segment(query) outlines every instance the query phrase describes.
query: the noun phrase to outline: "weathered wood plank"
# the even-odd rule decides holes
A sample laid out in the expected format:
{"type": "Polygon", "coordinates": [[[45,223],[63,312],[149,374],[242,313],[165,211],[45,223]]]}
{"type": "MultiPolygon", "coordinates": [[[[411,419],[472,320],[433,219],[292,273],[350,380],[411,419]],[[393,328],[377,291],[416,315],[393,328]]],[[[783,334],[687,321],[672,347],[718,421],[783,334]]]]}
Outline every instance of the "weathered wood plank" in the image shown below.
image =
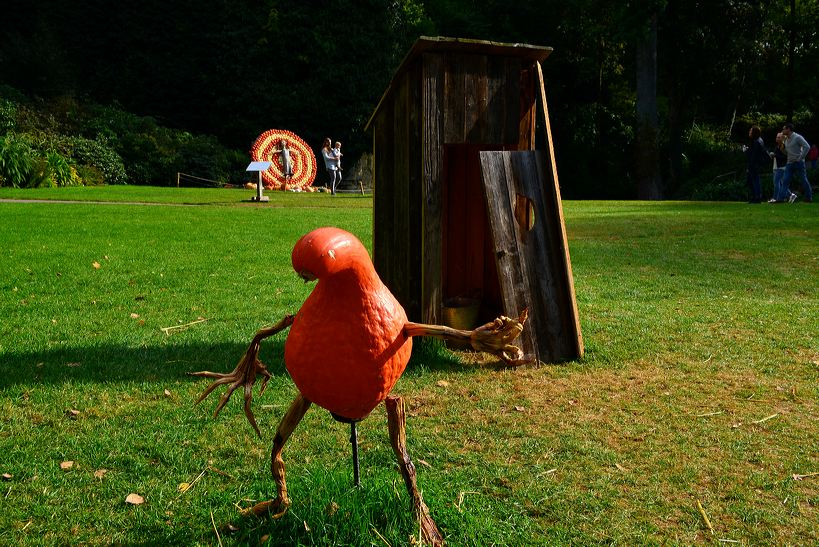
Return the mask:
{"type": "MultiPolygon", "coordinates": [[[[528,288],[527,276],[524,270],[525,264],[518,245],[517,230],[512,213],[514,207],[510,190],[511,167],[507,153],[499,152],[481,152],[480,157],[482,179],[493,242],[493,246],[503,305],[503,314],[516,318],[525,309],[531,307],[530,299],[532,295],[528,288]]],[[[522,333],[520,345],[526,356],[541,359],[536,343],[536,338],[533,331],[530,311],[530,319],[526,324],[522,333]]]]}
{"type": "Polygon", "coordinates": [[[441,56],[432,54],[422,56],[422,131],[423,163],[422,176],[423,200],[423,231],[422,286],[421,321],[430,324],[441,324],[442,286],[442,187],[443,142],[444,134],[442,109],[444,105],[445,85],[445,64],[441,56]]]}
{"type": "Polygon", "coordinates": [[[444,107],[443,116],[444,123],[442,144],[451,143],[463,143],[465,138],[465,82],[466,74],[464,70],[463,55],[455,55],[451,54],[445,56],[444,73],[444,90],[443,103],[444,107]]]}
{"type": "Polygon", "coordinates": [[[409,226],[409,159],[408,152],[411,145],[409,141],[408,74],[398,83],[393,100],[394,105],[393,120],[393,175],[394,201],[392,205],[394,227],[390,253],[392,257],[393,268],[390,288],[402,305],[406,305],[410,299],[409,290],[409,248],[408,243],[411,237],[409,226]]]}
{"type": "Polygon", "coordinates": [[[536,105],[534,91],[534,81],[531,67],[527,67],[520,71],[519,104],[520,104],[519,117],[519,129],[518,150],[533,150],[535,144],[534,140],[536,105]]]}
{"type": "Polygon", "coordinates": [[[472,144],[483,144],[487,143],[488,132],[487,119],[487,60],[485,56],[471,55],[464,55],[463,62],[465,77],[464,114],[465,136],[464,142],[472,144]]]}
{"type": "Polygon", "coordinates": [[[544,191],[545,163],[544,153],[538,151],[481,152],[481,165],[504,305],[506,315],[520,313],[514,306],[528,306],[530,314],[529,321],[532,351],[538,360],[550,362],[576,358],[582,355],[577,349],[573,317],[566,311],[571,309],[574,296],[566,289],[563,255],[560,251],[561,222],[553,203],[548,200],[544,191]],[[516,220],[515,205],[531,206],[534,210],[534,226],[523,226],[516,220]]]}
{"type": "Polygon", "coordinates": [[[537,80],[540,101],[546,135],[546,159],[547,163],[544,181],[549,208],[557,212],[560,235],[555,237],[559,245],[563,261],[565,290],[571,307],[568,311],[573,327],[577,357],[582,357],[584,353],[584,345],[576,299],[571,262],[563,212],[559,181],[555,159],[548,106],[546,95],[544,78],[540,62],[536,62],[537,80]]]}
{"type": "Polygon", "coordinates": [[[520,59],[506,59],[506,69],[504,94],[503,98],[505,107],[505,114],[503,143],[514,145],[515,149],[519,149],[519,136],[520,108],[521,94],[520,90],[521,80],[520,76],[522,67],[520,59]]]}
{"type": "Polygon", "coordinates": [[[515,153],[511,156],[512,170],[512,186],[516,194],[529,200],[534,210],[534,225],[531,231],[519,226],[518,232],[521,243],[522,257],[526,265],[528,288],[536,297],[531,299],[530,319],[533,323],[532,327],[538,338],[538,350],[551,362],[575,357],[572,340],[575,333],[566,328],[571,325],[566,310],[568,306],[568,296],[563,282],[563,271],[562,256],[557,244],[559,237],[559,220],[552,204],[546,201],[543,190],[543,154],[539,151],[515,153]]]}
{"type": "Polygon", "coordinates": [[[486,143],[497,145],[506,144],[504,138],[507,121],[507,107],[505,99],[506,76],[507,60],[503,58],[489,57],[486,63],[486,72],[487,76],[486,95],[487,104],[486,109],[486,143]]]}
{"type": "Polygon", "coordinates": [[[374,159],[373,212],[373,259],[376,270],[384,282],[389,286],[392,281],[392,268],[390,248],[392,244],[392,234],[394,227],[392,222],[394,195],[394,188],[392,178],[392,141],[391,120],[392,110],[391,105],[385,105],[373,123],[374,159]]]}
{"type": "Polygon", "coordinates": [[[420,320],[421,316],[423,247],[423,236],[424,232],[423,217],[423,188],[422,175],[423,169],[422,122],[423,118],[422,99],[422,77],[421,62],[419,58],[414,64],[408,74],[409,90],[408,98],[409,114],[408,160],[409,192],[408,198],[410,238],[408,242],[409,266],[409,298],[405,306],[408,316],[420,320]]]}

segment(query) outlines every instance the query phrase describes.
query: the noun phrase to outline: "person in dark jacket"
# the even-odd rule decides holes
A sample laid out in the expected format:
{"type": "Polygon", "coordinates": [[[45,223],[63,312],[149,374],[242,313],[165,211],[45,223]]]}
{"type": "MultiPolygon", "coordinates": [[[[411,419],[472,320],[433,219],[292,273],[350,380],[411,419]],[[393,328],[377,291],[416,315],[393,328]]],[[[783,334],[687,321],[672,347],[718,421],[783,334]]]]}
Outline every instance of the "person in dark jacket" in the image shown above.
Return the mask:
{"type": "Polygon", "coordinates": [[[761,137],[761,129],[757,126],[752,126],[749,131],[750,145],[745,149],[747,160],[747,184],[749,189],[750,197],[748,203],[761,203],[762,199],[760,176],[760,171],[769,162],[769,157],[765,149],[763,141],[761,137]]]}

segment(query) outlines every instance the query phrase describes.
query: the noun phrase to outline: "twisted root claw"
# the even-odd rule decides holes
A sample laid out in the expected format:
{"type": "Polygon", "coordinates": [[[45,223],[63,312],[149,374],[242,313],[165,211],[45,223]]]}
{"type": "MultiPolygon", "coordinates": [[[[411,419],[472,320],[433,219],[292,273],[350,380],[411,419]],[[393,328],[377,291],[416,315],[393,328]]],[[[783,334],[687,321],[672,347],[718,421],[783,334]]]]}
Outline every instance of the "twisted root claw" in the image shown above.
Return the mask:
{"type": "Polygon", "coordinates": [[[279,498],[258,503],[241,511],[242,516],[254,516],[260,518],[270,515],[271,518],[278,519],[285,515],[289,508],[290,504],[289,500],[279,498]]]}
{"type": "Polygon", "coordinates": [[[287,315],[275,325],[259,330],[245,353],[233,371],[229,373],[218,373],[207,371],[187,373],[193,376],[215,379],[198,398],[194,404],[198,404],[210,395],[219,386],[230,384],[221,397],[214,412],[214,417],[218,416],[236,390],[240,387],[244,387],[244,413],[256,433],[261,437],[260,431],[251,407],[253,397],[252,388],[258,375],[263,377],[261,388],[259,393],[260,397],[265,391],[268,382],[272,376],[258,357],[261,340],[270,336],[290,326],[295,318],[291,315],[287,315]]]}
{"type": "Polygon", "coordinates": [[[522,350],[517,346],[511,344],[523,331],[524,325],[528,317],[528,310],[524,309],[519,318],[515,319],[504,316],[500,316],[493,321],[475,329],[470,335],[470,343],[475,350],[494,354],[510,366],[518,366],[531,363],[531,359],[525,359],[522,350]]]}
{"type": "Polygon", "coordinates": [[[528,318],[528,310],[524,310],[518,319],[502,316],[472,331],[458,330],[446,326],[421,324],[409,322],[405,324],[404,330],[405,336],[429,336],[445,340],[464,342],[468,341],[474,350],[490,353],[501,359],[510,366],[518,366],[534,362],[530,359],[524,358],[523,351],[518,347],[511,344],[523,331],[525,322],[528,318]]]}

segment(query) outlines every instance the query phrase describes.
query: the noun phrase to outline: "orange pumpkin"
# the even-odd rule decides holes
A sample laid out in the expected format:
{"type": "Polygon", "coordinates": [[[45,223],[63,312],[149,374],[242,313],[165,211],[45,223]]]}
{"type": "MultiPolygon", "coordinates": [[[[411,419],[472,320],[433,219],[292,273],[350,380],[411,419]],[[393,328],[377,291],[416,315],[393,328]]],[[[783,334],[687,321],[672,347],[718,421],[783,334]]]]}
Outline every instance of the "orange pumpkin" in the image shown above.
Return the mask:
{"type": "Polygon", "coordinates": [[[355,236],[338,228],[324,227],[308,233],[297,242],[292,253],[292,266],[304,280],[318,280],[317,284],[295,317],[285,344],[285,365],[294,382],[304,397],[341,418],[356,420],[364,418],[388,395],[403,372],[411,354],[412,342],[403,332],[407,319],[405,311],[377,275],[366,249],[355,236]]]}

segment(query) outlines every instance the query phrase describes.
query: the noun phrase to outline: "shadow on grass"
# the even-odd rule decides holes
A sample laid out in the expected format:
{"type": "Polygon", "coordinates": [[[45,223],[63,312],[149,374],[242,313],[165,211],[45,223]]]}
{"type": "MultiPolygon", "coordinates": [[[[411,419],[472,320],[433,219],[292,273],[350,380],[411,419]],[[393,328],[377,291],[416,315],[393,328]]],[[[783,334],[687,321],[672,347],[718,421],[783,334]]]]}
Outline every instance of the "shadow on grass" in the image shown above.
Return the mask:
{"type": "MultiPolygon", "coordinates": [[[[31,383],[54,384],[73,382],[148,382],[180,380],[202,381],[187,374],[196,371],[230,372],[234,368],[248,346],[234,343],[216,344],[189,344],[137,347],[106,345],[60,348],[39,352],[7,352],[3,357],[2,373],[0,377],[0,387],[31,383]]],[[[406,370],[411,373],[430,371],[458,372],[467,370],[455,355],[434,344],[423,342],[415,344],[412,358],[406,370]]],[[[287,376],[283,358],[284,341],[262,342],[260,358],[274,377],[287,376]]]]}

